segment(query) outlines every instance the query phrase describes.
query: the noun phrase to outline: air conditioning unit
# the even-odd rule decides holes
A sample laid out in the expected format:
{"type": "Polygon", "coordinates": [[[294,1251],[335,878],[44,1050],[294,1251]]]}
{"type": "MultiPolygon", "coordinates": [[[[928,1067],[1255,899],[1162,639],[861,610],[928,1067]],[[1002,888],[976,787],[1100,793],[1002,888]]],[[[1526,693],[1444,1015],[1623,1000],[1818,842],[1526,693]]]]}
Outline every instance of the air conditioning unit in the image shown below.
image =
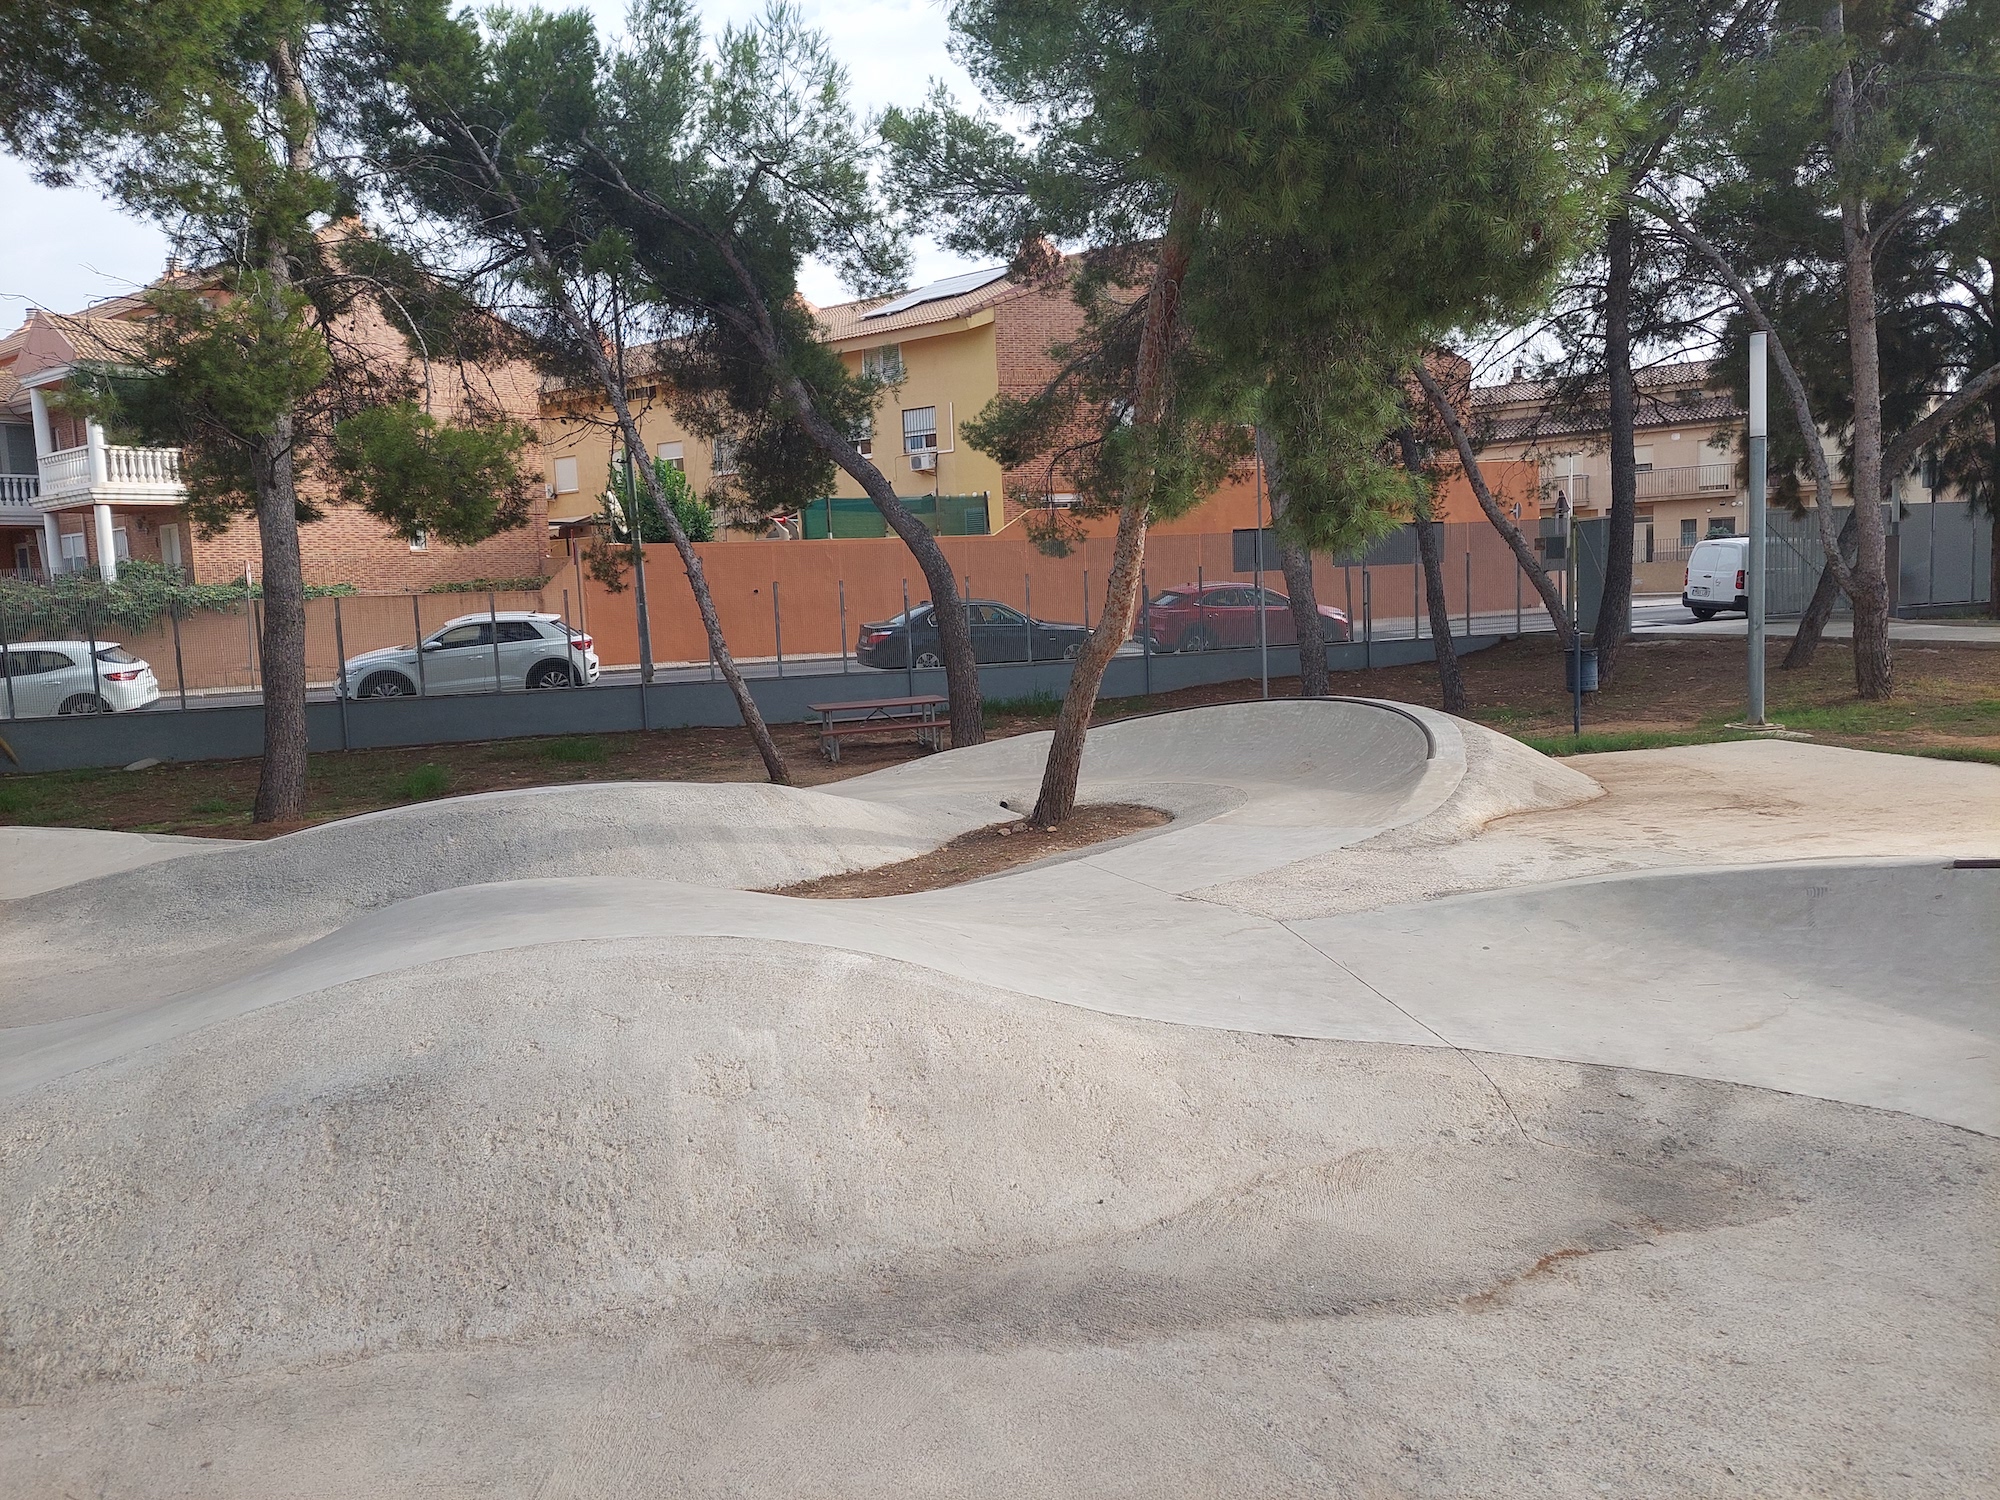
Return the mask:
{"type": "Polygon", "coordinates": [[[909,457],[913,470],[920,472],[935,472],[937,467],[937,455],[935,451],[924,450],[911,453],[909,457]]]}

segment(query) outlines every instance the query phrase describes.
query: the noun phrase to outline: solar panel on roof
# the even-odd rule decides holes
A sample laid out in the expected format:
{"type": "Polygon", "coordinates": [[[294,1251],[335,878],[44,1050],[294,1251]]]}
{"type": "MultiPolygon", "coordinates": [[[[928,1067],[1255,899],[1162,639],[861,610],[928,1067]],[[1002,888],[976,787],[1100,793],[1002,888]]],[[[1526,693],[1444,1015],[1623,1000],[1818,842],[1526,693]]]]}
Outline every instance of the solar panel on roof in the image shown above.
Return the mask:
{"type": "Polygon", "coordinates": [[[1007,274],[1006,267],[1002,266],[949,277],[904,294],[864,314],[864,320],[888,316],[934,301],[959,295],[978,289],[1002,278],[1007,274]]]}

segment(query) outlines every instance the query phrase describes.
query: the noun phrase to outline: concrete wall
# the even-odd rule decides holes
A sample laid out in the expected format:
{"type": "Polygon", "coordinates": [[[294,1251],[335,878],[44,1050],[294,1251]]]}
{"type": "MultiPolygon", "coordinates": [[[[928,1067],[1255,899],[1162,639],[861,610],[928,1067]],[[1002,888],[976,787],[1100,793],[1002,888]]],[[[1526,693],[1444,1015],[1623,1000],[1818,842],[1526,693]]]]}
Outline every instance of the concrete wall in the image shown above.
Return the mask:
{"type": "MultiPolygon", "coordinates": [[[[531,736],[631,731],[647,728],[724,727],[741,723],[726,684],[700,682],[661,684],[642,691],[635,686],[601,686],[587,690],[352,702],[308,705],[310,747],[316,751],[472,742],[531,736]]],[[[0,727],[20,764],[0,763],[9,774],[123,765],[149,758],[172,762],[256,757],[261,751],[262,709],[248,706],[177,710],[162,707],[131,714],[12,721],[0,727]]],[[[916,692],[944,693],[943,672],[856,672],[852,674],[755,679],[751,687],[760,708],[773,723],[815,720],[809,704],[902,695],[912,683],[916,692]]],[[[1245,697],[1257,694],[1258,653],[1239,651],[1182,656],[1121,656],[1112,662],[1102,690],[1105,697],[1131,697],[1218,682],[1242,682],[1245,697]]],[[[983,667],[982,692],[989,702],[1066,691],[1071,668],[1067,662],[983,667]]],[[[1431,642],[1402,640],[1330,648],[1330,664],[1339,672],[1431,660],[1431,642]]],[[[1296,651],[1274,647],[1268,655],[1273,678],[1297,673],[1296,651]]],[[[1459,641],[1460,652],[1486,649],[1503,637],[1477,636],[1459,641]]]]}

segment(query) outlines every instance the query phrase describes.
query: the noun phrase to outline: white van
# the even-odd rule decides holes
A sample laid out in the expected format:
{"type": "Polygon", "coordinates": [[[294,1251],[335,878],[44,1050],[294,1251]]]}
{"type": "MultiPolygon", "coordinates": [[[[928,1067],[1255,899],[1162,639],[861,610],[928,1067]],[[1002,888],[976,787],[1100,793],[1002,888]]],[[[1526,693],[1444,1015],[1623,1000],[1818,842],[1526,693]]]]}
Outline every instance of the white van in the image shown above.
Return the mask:
{"type": "Polygon", "coordinates": [[[1684,581],[1683,604],[1699,620],[1707,621],[1722,611],[1748,612],[1747,585],[1748,539],[1741,537],[1712,537],[1698,543],[1689,558],[1684,581]]]}

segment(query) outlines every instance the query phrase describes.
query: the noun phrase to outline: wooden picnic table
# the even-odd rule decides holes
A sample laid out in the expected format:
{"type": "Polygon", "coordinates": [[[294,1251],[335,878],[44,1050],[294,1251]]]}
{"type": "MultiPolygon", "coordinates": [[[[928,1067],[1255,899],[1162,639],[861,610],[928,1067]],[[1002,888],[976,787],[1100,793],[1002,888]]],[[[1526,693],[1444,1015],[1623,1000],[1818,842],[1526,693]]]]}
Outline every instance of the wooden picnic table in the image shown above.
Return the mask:
{"type": "Polygon", "coordinates": [[[810,711],[820,714],[820,751],[833,764],[840,760],[840,740],[851,735],[882,733],[914,727],[918,744],[932,750],[940,749],[945,725],[938,719],[938,712],[948,704],[948,698],[938,695],[919,695],[807,705],[810,711]]]}

